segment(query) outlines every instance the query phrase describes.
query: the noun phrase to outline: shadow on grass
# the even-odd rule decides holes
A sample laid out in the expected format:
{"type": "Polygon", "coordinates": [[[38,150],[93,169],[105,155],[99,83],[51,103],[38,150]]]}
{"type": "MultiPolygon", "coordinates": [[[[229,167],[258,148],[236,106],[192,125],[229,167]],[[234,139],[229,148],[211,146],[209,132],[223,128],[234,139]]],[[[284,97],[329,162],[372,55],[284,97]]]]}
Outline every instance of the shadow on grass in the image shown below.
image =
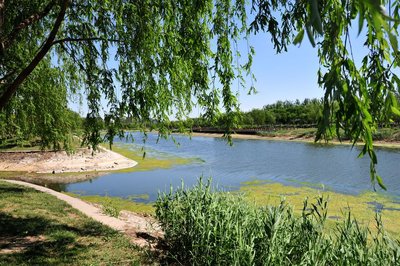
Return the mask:
{"type": "Polygon", "coordinates": [[[19,187],[0,187],[0,194],[9,193],[23,193],[27,190],[19,187]]]}
{"type": "MultiPolygon", "coordinates": [[[[83,244],[78,242],[76,238],[83,237],[97,237],[108,236],[115,233],[113,230],[107,228],[96,222],[89,221],[78,227],[73,227],[40,217],[14,217],[7,213],[0,211],[0,265],[20,265],[27,264],[31,265],[56,264],[68,264],[75,261],[79,255],[88,251],[89,246],[83,244]]],[[[90,248],[97,244],[91,243],[90,248]]]]}

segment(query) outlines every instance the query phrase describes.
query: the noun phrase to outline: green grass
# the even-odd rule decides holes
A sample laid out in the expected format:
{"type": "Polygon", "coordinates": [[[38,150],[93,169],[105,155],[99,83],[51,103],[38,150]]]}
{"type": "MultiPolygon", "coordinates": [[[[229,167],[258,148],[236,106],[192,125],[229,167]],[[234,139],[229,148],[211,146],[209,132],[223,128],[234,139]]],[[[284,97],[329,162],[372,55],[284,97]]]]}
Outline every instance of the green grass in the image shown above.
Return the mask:
{"type": "MultiPolygon", "coordinates": [[[[0,151],[39,151],[43,150],[40,145],[40,139],[36,138],[33,138],[33,139],[21,141],[17,141],[16,139],[11,139],[3,140],[0,144],[0,151]]],[[[79,137],[75,136],[72,139],[71,143],[70,143],[72,151],[81,148],[81,140],[79,137]]],[[[51,150],[53,149],[49,149],[43,149],[45,150],[51,150]]]]}
{"type": "Polygon", "coordinates": [[[373,134],[373,139],[376,140],[383,140],[396,141],[400,141],[400,128],[380,128],[382,129],[378,129],[378,131],[373,134]]]}
{"type": "Polygon", "coordinates": [[[52,196],[31,189],[0,181],[0,265],[140,265],[147,262],[148,257],[128,240],[125,236],[85,216],[68,205],[52,196]],[[10,253],[4,253],[5,248],[13,251],[10,253]]]}
{"type": "MultiPolygon", "coordinates": [[[[257,132],[257,135],[269,137],[289,137],[293,139],[302,138],[308,138],[312,139],[316,136],[317,128],[289,128],[287,129],[279,129],[268,131],[263,131],[257,132]]],[[[380,128],[375,132],[373,134],[373,139],[376,141],[400,141],[400,128],[380,128]]],[[[333,129],[332,133],[332,137],[336,139],[336,133],[333,129]]],[[[343,136],[344,132],[340,129],[340,131],[343,136]]]]}
{"type": "Polygon", "coordinates": [[[325,229],[328,209],[326,198],[321,196],[312,201],[303,201],[301,214],[296,214],[288,203],[281,201],[277,204],[256,206],[238,194],[213,192],[209,184],[205,184],[201,181],[192,189],[179,188],[167,194],[160,195],[156,203],[156,214],[165,232],[165,242],[168,249],[167,257],[171,263],[189,265],[400,265],[400,243],[385,233],[379,215],[376,219],[377,232],[371,232],[348,213],[344,215],[342,219],[328,234],[325,229]]]}
{"type": "Polygon", "coordinates": [[[290,137],[294,139],[299,138],[314,138],[317,131],[317,129],[315,128],[294,128],[290,129],[280,129],[268,131],[263,131],[257,132],[257,135],[269,137],[290,137]]]}
{"type": "Polygon", "coordinates": [[[112,213],[114,209],[117,214],[122,210],[125,210],[137,213],[144,214],[154,214],[154,208],[153,204],[150,204],[137,202],[133,201],[138,198],[145,198],[149,195],[141,195],[129,197],[125,199],[117,197],[102,196],[94,195],[80,195],[75,193],[65,192],[64,193],[74,197],[76,197],[88,202],[99,204],[108,208],[112,213]]]}

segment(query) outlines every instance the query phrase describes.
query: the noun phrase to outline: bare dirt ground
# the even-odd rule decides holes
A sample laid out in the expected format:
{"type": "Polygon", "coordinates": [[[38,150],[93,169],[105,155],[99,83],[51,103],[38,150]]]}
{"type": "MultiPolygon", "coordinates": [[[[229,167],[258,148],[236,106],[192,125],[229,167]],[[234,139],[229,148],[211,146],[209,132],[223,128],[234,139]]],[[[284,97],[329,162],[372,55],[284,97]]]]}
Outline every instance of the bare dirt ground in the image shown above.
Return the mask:
{"type": "Polygon", "coordinates": [[[51,173],[55,174],[72,172],[76,173],[81,172],[106,171],[123,169],[133,167],[138,163],[112,151],[102,148],[101,149],[92,154],[92,149],[79,149],[73,154],[69,155],[64,151],[53,152],[45,151],[28,151],[6,152],[0,152],[0,171],[39,173],[51,173]]]}

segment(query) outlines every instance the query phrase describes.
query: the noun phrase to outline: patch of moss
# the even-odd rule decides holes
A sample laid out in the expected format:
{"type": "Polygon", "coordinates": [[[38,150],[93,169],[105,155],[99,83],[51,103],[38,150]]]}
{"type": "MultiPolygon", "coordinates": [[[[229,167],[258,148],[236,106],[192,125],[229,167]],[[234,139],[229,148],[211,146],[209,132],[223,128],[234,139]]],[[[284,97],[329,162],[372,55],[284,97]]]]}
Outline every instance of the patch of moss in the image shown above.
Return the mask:
{"type": "Polygon", "coordinates": [[[375,230],[376,221],[375,223],[376,211],[381,214],[383,225],[388,232],[397,237],[400,237],[400,228],[397,223],[400,219],[400,201],[396,197],[392,197],[372,192],[366,192],[359,195],[347,195],[324,190],[307,187],[299,187],[287,186],[277,183],[263,184],[262,182],[256,183],[252,180],[253,184],[243,184],[240,189],[247,199],[254,202],[258,205],[277,205],[283,197],[294,208],[295,212],[299,214],[302,212],[304,200],[308,198],[309,202],[314,202],[317,197],[322,195],[328,199],[328,225],[332,227],[335,226],[336,222],[342,220],[350,209],[352,215],[362,224],[368,226],[371,230],[375,230]]]}
{"type": "Polygon", "coordinates": [[[149,199],[149,195],[147,194],[139,194],[137,195],[132,195],[127,197],[127,199],[132,201],[133,200],[139,200],[139,199],[143,200],[147,200],[149,199]]]}

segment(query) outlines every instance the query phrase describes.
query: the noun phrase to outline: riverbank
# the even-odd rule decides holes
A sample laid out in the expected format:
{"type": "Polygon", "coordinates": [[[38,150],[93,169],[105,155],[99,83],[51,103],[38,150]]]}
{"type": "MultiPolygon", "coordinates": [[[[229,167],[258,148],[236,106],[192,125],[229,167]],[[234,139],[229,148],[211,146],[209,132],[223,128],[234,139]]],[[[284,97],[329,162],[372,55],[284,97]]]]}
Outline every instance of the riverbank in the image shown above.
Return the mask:
{"type": "MultiPolygon", "coordinates": [[[[235,134],[231,135],[233,139],[260,140],[281,141],[296,142],[315,143],[315,136],[309,133],[307,134],[302,133],[298,134],[288,134],[266,135],[257,135],[235,134]]],[[[389,148],[400,149],[400,141],[378,140],[374,140],[374,146],[376,147],[389,148]]],[[[223,134],[213,133],[203,133],[193,132],[190,136],[200,137],[223,138],[223,134]]],[[[322,144],[335,145],[352,145],[352,142],[346,141],[341,142],[337,140],[330,140],[329,142],[321,141],[316,142],[322,144]]],[[[364,145],[360,142],[355,145],[364,145]]]]}
{"type": "Polygon", "coordinates": [[[134,167],[137,163],[137,162],[105,148],[99,146],[99,150],[94,152],[90,149],[77,149],[73,154],[68,154],[64,151],[12,151],[0,152],[0,167],[1,171],[10,172],[17,172],[40,173],[44,174],[49,173],[55,174],[64,173],[75,173],[117,170],[134,167]]]}
{"type": "Polygon", "coordinates": [[[78,211],[66,203],[55,198],[51,195],[37,191],[33,189],[0,181],[0,265],[109,265],[113,264],[124,265],[135,265],[152,264],[149,251],[142,251],[125,235],[109,228],[78,211]]]}
{"type": "Polygon", "coordinates": [[[155,239],[163,235],[162,234],[160,227],[154,219],[147,215],[145,216],[122,209],[115,208],[112,204],[108,204],[104,201],[102,205],[96,204],[90,204],[76,197],[73,197],[69,195],[55,191],[51,189],[36,185],[30,183],[12,180],[4,180],[4,182],[26,187],[32,188],[36,190],[53,196],[65,202],[89,217],[113,229],[123,233],[129,235],[131,242],[140,247],[148,247],[152,244],[146,240],[149,240],[140,236],[147,235],[151,239],[155,239]]]}

